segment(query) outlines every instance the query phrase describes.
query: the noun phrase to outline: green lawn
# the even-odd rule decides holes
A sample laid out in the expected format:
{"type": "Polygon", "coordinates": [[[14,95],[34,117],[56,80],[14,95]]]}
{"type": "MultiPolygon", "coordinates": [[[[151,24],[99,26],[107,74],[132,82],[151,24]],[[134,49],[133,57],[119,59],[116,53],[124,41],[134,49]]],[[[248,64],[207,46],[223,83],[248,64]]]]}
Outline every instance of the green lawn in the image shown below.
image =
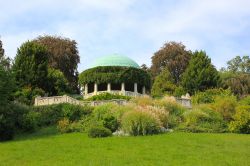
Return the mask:
{"type": "Polygon", "coordinates": [[[220,166],[227,165],[233,165],[231,166],[242,165],[246,166],[250,164],[250,135],[226,134],[204,134],[182,133],[174,133],[150,136],[138,137],[126,137],[94,138],[88,138],[86,134],[79,133],[63,134],[56,134],[53,128],[48,128],[42,130],[37,133],[19,137],[12,141],[0,143],[0,165],[87,165],[111,165],[115,166],[126,165],[134,165],[138,166],[143,165],[147,166],[168,165],[189,165],[193,166],[212,165],[216,165],[220,166]]]}

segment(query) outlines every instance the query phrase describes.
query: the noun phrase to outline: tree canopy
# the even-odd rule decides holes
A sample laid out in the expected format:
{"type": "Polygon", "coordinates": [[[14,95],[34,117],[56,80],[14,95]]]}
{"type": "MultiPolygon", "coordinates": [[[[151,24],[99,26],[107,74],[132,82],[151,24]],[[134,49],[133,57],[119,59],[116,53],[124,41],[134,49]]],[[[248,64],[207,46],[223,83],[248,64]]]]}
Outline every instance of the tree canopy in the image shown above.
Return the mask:
{"type": "Polygon", "coordinates": [[[152,96],[157,97],[163,96],[165,94],[173,95],[174,92],[176,88],[176,85],[172,82],[174,82],[172,78],[171,77],[170,73],[166,67],[158,76],[157,75],[152,86],[151,93],[152,96]]]}
{"type": "Polygon", "coordinates": [[[209,88],[212,88],[217,86],[219,82],[219,76],[218,72],[214,66],[212,65],[211,60],[206,54],[206,52],[202,51],[195,51],[193,54],[191,59],[189,65],[184,73],[183,72],[182,83],[183,87],[190,93],[193,94],[198,91],[203,91],[209,88]]]}
{"type": "Polygon", "coordinates": [[[233,72],[239,72],[250,73],[250,60],[249,56],[245,56],[241,57],[240,56],[236,56],[236,57],[227,62],[227,70],[233,72]]]}
{"type": "Polygon", "coordinates": [[[182,73],[184,72],[189,63],[189,61],[191,57],[191,51],[186,50],[185,46],[181,43],[173,42],[168,42],[158,51],[157,51],[151,59],[152,59],[152,64],[151,69],[154,77],[155,76],[156,76],[166,67],[170,73],[170,74],[174,81],[174,83],[179,84],[180,82],[182,73]]]}
{"type": "Polygon", "coordinates": [[[48,58],[49,54],[45,47],[39,44],[32,42],[28,41],[24,43],[23,43],[20,48],[18,48],[16,57],[15,58],[13,66],[13,69],[15,73],[16,80],[19,86],[22,87],[29,86],[33,88],[37,87],[46,90],[47,86],[48,63],[48,58]]]}
{"type": "Polygon", "coordinates": [[[49,62],[48,60],[49,67],[60,70],[64,75],[68,81],[71,88],[73,91],[78,92],[78,74],[77,67],[79,62],[80,64],[80,59],[78,51],[77,44],[75,40],[69,40],[71,39],[55,36],[50,36],[44,35],[46,36],[40,36],[36,39],[33,42],[38,43],[46,47],[49,53],[49,62]]]}

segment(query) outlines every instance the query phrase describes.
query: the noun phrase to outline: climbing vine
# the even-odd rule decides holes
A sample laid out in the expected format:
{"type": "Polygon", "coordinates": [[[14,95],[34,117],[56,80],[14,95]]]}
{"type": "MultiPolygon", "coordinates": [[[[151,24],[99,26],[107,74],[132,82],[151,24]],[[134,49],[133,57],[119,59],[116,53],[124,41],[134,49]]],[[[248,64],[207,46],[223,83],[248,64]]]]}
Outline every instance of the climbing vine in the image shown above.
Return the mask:
{"type": "Polygon", "coordinates": [[[146,88],[150,88],[151,84],[151,80],[150,75],[146,72],[140,69],[129,67],[121,67],[117,66],[113,67],[107,66],[100,66],[83,71],[79,76],[79,83],[82,85],[96,82],[97,84],[102,83],[123,83],[121,82],[128,83],[137,83],[146,86],[146,88]]]}

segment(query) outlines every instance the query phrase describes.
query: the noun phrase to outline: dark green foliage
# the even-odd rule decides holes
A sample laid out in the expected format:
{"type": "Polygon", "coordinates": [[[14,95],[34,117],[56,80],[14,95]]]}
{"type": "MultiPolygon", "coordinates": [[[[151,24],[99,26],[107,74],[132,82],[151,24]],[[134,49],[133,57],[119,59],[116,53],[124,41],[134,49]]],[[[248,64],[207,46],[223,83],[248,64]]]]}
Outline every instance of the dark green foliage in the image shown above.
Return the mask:
{"type": "Polygon", "coordinates": [[[93,109],[92,107],[88,106],[82,106],[69,104],[63,103],[64,104],[59,104],[47,106],[34,107],[33,110],[39,113],[40,113],[39,124],[41,126],[45,126],[57,124],[58,121],[63,118],[67,118],[71,121],[75,121],[80,119],[81,117],[85,115],[90,114],[93,109]]]}
{"type": "Polygon", "coordinates": [[[54,68],[49,68],[48,71],[48,92],[49,92],[51,96],[56,95],[62,95],[68,92],[70,92],[69,85],[67,80],[63,74],[60,70],[52,69],[54,68]]]}
{"type": "Polygon", "coordinates": [[[0,141],[4,141],[12,139],[14,135],[15,127],[15,122],[13,118],[12,119],[13,113],[13,112],[10,107],[9,105],[4,105],[6,106],[1,105],[0,110],[0,141]]]}
{"type": "Polygon", "coordinates": [[[75,40],[71,40],[71,39],[58,36],[53,36],[43,35],[45,36],[40,36],[31,42],[36,43],[37,43],[45,47],[48,51],[50,55],[49,58],[48,64],[50,68],[53,68],[61,71],[66,78],[69,83],[69,89],[75,93],[78,93],[79,89],[78,88],[78,74],[77,67],[79,62],[80,64],[80,58],[77,46],[77,42],[75,40]]]}
{"type": "Polygon", "coordinates": [[[221,88],[217,89],[209,89],[203,92],[199,92],[195,93],[196,94],[192,96],[192,104],[200,104],[213,103],[215,102],[215,98],[218,96],[231,96],[232,94],[232,92],[228,89],[225,90],[221,88]]]}
{"type": "Polygon", "coordinates": [[[183,74],[182,79],[182,84],[185,89],[190,93],[193,94],[198,91],[203,91],[207,89],[217,87],[217,86],[219,82],[219,76],[217,71],[215,67],[212,65],[211,60],[206,54],[204,51],[198,51],[194,52],[190,61],[189,65],[186,70],[183,74]]]}
{"type": "Polygon", "coordinates": [[[103,94],[96,95],[89,98],[87,100],[91,101],[106,100],[119,99],[130,100],[131,98],[132,97],[120,95],[107,93],[101,93],[103,94]]]}
{"type": "Polygon", "coordinates": [[[135,68],[129,67],[118,67],[120,66],[114,67],[107,66],[103,66],[101,67],[97,67],[89,69],[81,73],[79,77],[79,83],[82,85],[90,83],[95,83],[99,84],[100,83],[137,83],[143,85],[144,85],[148,88],[150,88],[151,80],[150,75],[146,72],[143,70],[135,68]]]}
{"type": "Polygon", "coordinates": [[[88,132],[88,136],[92,138],[103,137],[107,137],[112,135],[112,132],[108,129],[102,126],[94,126],[90,128],[88,132]]]}
{"type": "Polygon", "coordinates": [[[165,95],[163,94],[173,95],[174,92],[176,88],[176,85],[173,83],[174,81],[171,77],[170,73],[166,67],[160,74],[156,77],[151,90],[151,95],[154,97],[160,97],[165,95]]]}
{"type": "Polygon", "coordinates": [[[15,92],[14,96],[15,100],[21,103],[25,104],[30,105],[34,104],[35,97],[40,96],[44,96],[45,93],[43,89],[39,88],[34,88],[34,89],[30,87],[25,87],[21,88],[15,92]]]}
{"type": "Polygon", "coordinates": [[[13,75],[10,70],[5,69],[0,63],[0,105],[2,106],[7,104],[10,100],[12,96],[13,91],[15,87],[15,83],[13,75]]]}
{"type": "Polygon", "coordinates": [[[120,111],[117,105],[111,104],[106,104],[104,105],[98,106],[94,109],[93,113],[93,117],[94,121],[96,121],[103,126],[109,129],[113,132],[117,130],[120,124],[119,121],[119,117],[120,111]]]}
{"type": "Polygon", "coordinates": [[[38,44],[29,41],[22,44],[20,48],[18,48],[17,54],[14,61],[13,69],[15,73],[16,79],[17,82],[20,87],[24,87],[41,88],[46,91],[47,89],[47,82],[48,66],[47,68],[49,54],[45,47],[42,46],[38,44]]]}
{"type": "Polygon", "coordinates": [[[6,58],[5,56],[5,52],[2,46],[2,42],[0,39],[0,65],[2,65],[5,69],[9,69],[10,67],[10,60],[11,62],[10,58],[6,58]]]}

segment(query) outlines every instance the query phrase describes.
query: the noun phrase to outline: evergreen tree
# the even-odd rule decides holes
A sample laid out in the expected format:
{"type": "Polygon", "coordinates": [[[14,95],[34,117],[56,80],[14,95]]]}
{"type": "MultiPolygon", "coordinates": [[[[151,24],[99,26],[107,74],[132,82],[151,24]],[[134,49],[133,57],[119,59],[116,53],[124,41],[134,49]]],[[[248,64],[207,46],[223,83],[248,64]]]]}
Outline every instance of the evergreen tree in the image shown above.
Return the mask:
{"type": "Polygon", "coordinates": [[[203,91],[209,88],[212,88],[217,86],[219,82],[219,76],[218,72],[214,66],[212,65],[211,60],[206,54],[204,51],[197,51],[195,52],[194,52],[190,61],[189,65],[183,75],[182,80],[182,84],[185,89],[190,93],[193,94],[197,91],[203,91]]]}
{"type": "Polygon", "coordinates": [[[19,86],[22,87],[42,88],[42,89],[46,90],[47,86],[48,63],[48,56],[49,56],[48,52],[45,47],[39,44],[32,42],[27,41],[29,42],[26,42],[18,49],[17,54],[14,61],[13,68],[13,69],[15,73],[16,80],[19,86]]]}

